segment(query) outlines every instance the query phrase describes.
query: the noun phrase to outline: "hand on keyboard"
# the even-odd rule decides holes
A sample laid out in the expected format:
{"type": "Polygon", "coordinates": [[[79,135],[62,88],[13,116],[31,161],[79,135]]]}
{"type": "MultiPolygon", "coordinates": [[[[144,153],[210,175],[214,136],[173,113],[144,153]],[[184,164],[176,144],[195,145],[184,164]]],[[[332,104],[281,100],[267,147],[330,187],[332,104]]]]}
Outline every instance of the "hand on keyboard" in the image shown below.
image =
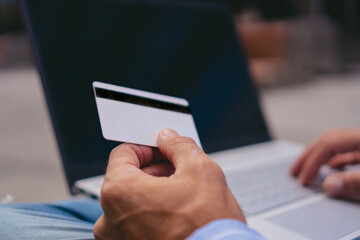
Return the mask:
{"type": "MultiPolygon", "coordinates": [[[[324,134],[311,144],[297,160],[293,165],[291,169],[291,173],[299,178],[301,183],[305,185],[308,184],[315,179],[318,174],[319,170],[322,165],[326,164],[334,168],[343,168],[350,165],[360,164],[360,129],[348,129],[344,130],[330,131],[324,134]]],[[[352,197],[350,198],[360,199],[360,170],[355,171],[353,170],[339,173],[335,173],[325,178],[323,185],[326,192],[333,196],[352,197]]]]}

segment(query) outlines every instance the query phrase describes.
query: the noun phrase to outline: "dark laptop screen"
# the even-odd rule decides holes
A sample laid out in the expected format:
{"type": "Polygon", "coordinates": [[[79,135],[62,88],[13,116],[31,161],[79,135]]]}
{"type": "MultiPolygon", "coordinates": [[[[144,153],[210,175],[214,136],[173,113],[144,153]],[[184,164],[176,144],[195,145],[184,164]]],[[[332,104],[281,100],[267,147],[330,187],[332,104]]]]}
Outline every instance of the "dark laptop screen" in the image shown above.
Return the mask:
{"type": "Polygon", "coordinates": [[[236,36],[229,11],[223,6],[162,1],[69,0],[23,0],[22,3],[29,31],[32,38],[43,85],[56,134],[69,186],[73,185],[76,180],[104,173],[109,152],[117,143],[104,140],[101,133],[92,87],[92,81],[98,81],[185,98],[189,100],[201,140],[206,152],[213,152],[269,140],[269,135],[259,105],[257,94],[249,77],[243,53],[236,36]]]}

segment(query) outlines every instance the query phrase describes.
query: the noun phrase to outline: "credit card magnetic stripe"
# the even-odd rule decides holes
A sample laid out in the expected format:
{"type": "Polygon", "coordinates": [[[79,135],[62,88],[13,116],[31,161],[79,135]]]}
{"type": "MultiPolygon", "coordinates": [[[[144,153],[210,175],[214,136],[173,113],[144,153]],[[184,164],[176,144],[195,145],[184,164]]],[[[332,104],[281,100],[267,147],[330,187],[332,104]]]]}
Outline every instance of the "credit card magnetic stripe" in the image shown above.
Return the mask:
{"type": "Polygon", "coordinates": [[[112,100],[129,103],[134,104],[150,107],[166,110],[183,113],[187,114],[191,114],[189,106],[184,106],[179,104],[171,103],[153,99],[143,97],[120,92],[118,92],[106,89],[95,87],[95,91],[96,97],[112,100]]]}

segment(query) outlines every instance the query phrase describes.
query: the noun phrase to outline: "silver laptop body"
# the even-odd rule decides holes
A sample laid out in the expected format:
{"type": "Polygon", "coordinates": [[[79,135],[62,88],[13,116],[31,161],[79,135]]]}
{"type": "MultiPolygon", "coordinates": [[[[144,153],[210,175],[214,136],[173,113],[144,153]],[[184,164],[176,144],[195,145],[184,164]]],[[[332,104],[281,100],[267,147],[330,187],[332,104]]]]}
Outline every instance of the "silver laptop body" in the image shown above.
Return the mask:
{"type": "MultiPolygon", "coordinates": [[[[341,239],[354,239],[360,235],[360,206],[356,203],[330,198],[323,193],[318,183],[307,188],[303,187],[292,177],[288,173],[288,167],[296,158],[303,149],[303,145],[287,141],[271,141],[266,143],[262,143],[210,154],[211,158],[221,166],[226,176],[228,184],[243,210],[249,226],[257,230],[268,239],[281,239],[302,240],[309,239],[318,240],[341,239]]],[[[93,178],[81,180],[74,184],[77,188],[99,198],[103,175],[93,178]]],[[[323,168],[320,178],[327,174],[330,170],[323,168]]]]}

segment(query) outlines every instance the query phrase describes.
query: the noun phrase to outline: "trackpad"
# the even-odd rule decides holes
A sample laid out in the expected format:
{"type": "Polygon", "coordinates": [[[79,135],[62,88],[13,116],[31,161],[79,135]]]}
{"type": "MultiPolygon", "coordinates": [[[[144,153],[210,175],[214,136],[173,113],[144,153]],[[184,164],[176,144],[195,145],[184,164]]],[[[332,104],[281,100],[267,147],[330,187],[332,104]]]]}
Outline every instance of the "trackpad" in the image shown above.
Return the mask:
{"type": "Polygon", "coordinates": [[[318,202],[314,203],[268,218],[268,220],[302,235],[308,238],[312,239],[323,240],[336,239],[360,229],[360,204],[356,203],[345,202],[340,200],[330,199],[325,199],[318,202]]]}

